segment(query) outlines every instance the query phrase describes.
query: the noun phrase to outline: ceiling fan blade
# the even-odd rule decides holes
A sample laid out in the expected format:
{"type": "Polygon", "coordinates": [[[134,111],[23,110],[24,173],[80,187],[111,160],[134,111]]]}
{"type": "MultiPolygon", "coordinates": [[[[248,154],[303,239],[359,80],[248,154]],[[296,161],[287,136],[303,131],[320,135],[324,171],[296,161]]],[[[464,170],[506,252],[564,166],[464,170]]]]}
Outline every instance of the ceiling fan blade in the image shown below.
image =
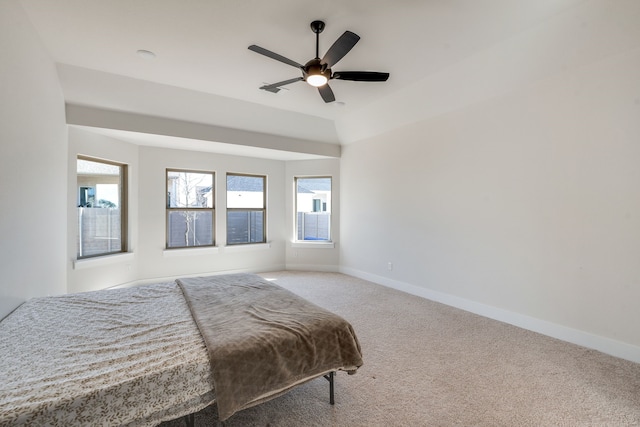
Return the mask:
{"type": "Polygon", "coordinates": [[[347,54],[355,45],[360,39],[358,35],[349,31],[345,31],[334,43],[325,54],[320,63],[324,65],[326,64],[327,68],[331,68],[347,54]]]}
{"type": "Polygon", "coordinates": [[[328,84],[326,84],[317,88],[321,96],[325,103],[329,103],[335,101],[335,97],[333,92],[331,88],[330,88],[328,84]]]}
{"type": "Polygon", "coordinates": [[[277,93],[280,89],[280,87],[286,85],[299,81],[304,80],[303,77],[297,77],[299,78],[295,78],[275,83],[267,85],[261,86],[259,89],[265,90],[273,93],[277,93]]]}
{"type": "Polygon", "coordinates": [[[389,77],[389,73],[378,72],[360,71],[346,71],[342,72],[334,72],[332,78],[335,79],[355,81],[374,82],[382,82],[386,81],[389,77]]]}
{"type": "Polygon", "coordinates": [[[247,48],[250,50],[268,57],[284,63],[292,66],[298,68],[302,68],[302,65],[292,60],[280,55],[263,48],[256,45],[252,45],[247,48]]]}

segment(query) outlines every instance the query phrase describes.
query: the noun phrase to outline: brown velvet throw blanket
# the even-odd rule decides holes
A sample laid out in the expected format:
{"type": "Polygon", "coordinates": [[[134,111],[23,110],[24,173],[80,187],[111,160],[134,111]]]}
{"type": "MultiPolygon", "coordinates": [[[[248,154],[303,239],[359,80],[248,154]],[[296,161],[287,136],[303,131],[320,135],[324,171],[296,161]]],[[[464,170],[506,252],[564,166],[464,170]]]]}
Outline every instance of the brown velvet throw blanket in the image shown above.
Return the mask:
{"type": "Polygon", "coordinates": [[[363,364],[359,342],[350,324],[342,318],[254,274],[232,274],[226,275],[181,279],[177,280],[205,342],[210,358],[220,421],[224,421],[239,410],[255,405],[278,395],[298,384],[332,371],[343,370],[353,373],[363,364]]]}

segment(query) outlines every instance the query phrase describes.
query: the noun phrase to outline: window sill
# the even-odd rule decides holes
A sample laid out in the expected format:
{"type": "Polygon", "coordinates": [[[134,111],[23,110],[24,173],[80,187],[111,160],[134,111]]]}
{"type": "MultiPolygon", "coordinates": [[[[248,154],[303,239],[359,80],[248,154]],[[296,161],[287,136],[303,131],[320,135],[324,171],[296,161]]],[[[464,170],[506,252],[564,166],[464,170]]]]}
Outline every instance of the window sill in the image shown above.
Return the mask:
{"type": "Polygon", "coordinates": [[[331,241],[308,241],[310,242],[302,241],[294,241],[290,243],[292,248],[303,248],[326,249],[331,249],[335,248],[335,243],[331,241]]]}
{"type": "Polygon", "coordinates": [[[167,249],[163,250],[163,257],[177,257],[199,255],[206,255],[217,254],[220,252],[220,248],[215,246],[208,246],[206,247],[197,247],[185,248],[167,249]]]}
{"type": "Polygon", "coordinates": [[[130,252],[122,253],[102,256],[90,258],[78,259],[73,261],[73,269],[76,270],[91,268],[114,264],[118,263],[129,262],[133,261],[134,257],[134,253],[130,252]]]}
{"type": "Polygon", "coordinates": [[[243,252],[261,250],[266,250],[271,248],[271,243],[259,243],[257,244],[246,244],[232,245],[228,245],[224,247],[224,251],[229,253],[238,252],[243,252]]]}

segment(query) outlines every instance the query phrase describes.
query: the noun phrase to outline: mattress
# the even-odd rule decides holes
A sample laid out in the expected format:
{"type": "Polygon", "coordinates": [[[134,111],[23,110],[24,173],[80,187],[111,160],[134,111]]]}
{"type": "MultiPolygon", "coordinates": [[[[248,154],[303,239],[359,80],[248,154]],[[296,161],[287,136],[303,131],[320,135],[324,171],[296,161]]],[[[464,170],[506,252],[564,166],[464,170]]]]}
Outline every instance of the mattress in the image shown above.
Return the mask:
{"type": "Polygon", "coordinates": [[[209,358],[202,338],[177,283],[164,283],[137,287],[33,299],[26,302],[0,322],[0,426],[71,426],[76,425],[109,426],[117,425],[150,426],[200,410],[214,402],[215,396],[209,358]]]}

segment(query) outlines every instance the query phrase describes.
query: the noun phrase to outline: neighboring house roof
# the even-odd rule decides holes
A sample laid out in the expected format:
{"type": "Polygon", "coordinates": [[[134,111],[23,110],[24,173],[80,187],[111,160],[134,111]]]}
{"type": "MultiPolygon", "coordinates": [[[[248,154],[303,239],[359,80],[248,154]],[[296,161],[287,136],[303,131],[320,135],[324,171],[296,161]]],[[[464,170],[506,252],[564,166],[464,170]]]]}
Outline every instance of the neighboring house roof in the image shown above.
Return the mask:
{"type": "Polygon", "coordinates": [[[95,162],[81,159],[77,159],[77,174],[82,175],[119,175],[120,169],[118,166],[99,162],[95,162]]]}
{"type": "Polygon", "coordinates": [[[260,192],[264,192],[263,184],[264,182],[262,177],[247,176],[237,175],[227,175],[227,191],[239,191],[260,192]]]}
{"type": "Polygon", "coordinates": [[[297,182],[298,182],[298,193],[314,193],[320,191],[331,191],[331,178],[310,178],[312,179],[299,178],[297,182]]]}

